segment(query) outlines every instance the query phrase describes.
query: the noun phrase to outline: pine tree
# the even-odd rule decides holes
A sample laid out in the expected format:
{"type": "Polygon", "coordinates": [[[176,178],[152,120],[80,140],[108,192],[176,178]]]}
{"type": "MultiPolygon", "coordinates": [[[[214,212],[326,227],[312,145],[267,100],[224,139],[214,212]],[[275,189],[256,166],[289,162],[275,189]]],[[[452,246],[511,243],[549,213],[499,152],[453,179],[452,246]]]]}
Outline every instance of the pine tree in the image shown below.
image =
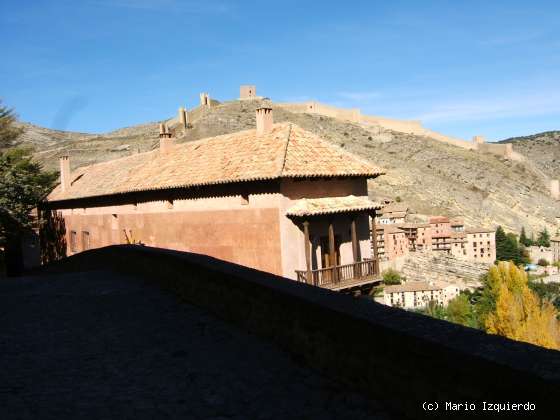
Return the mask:
{"type": "Polygon", "coordinates": [[[519,243],[526,247],[528,247],[532,245],[531,241],[526,235],[525,229],[526,228],[522,227],[519,238],[519,243]]]}
{"type": "Polygon", "coordinates": [[[21,128],[16,127],[14,123],[16,122],[16,117],[12,110],[2,105],[1,99],[0,102],[0,150],[11,146],[12,144],[22,132],[21,128]]]}
{"type": "Polygon", "coordinates": [[[486,280],[489,294],[494,294],[496,298],[494,307],[485,317],[484,324],[487,332],[504,336],[515,340],[522,341],[553,349],[560,349],[560,325],[558,319],[558,313],[552,304],[547,301],[541,302],[536,294],[529,289],[526,273],[511,263],[501,262],[496,266],[491,267],[486,280]]]}
{"type": "Polygon", "coordinates": [[[550,247],[550,235],[545,227],[539,234],[538,236],[537,243],[538,246],[546,247],[550,247]]]}

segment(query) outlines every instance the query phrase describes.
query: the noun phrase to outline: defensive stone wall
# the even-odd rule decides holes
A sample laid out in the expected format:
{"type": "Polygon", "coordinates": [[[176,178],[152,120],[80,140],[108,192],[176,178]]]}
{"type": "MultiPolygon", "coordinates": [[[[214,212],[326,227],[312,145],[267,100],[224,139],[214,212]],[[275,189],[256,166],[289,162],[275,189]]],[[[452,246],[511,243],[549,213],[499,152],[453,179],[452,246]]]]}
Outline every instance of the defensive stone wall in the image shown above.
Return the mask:
{"type": "Polygon", "coordinates": [[[445,412],[445,402],[473,402],[481,411],[483,402],[534,403],[536,411],[527,413],[492,412],[494,418],[530,418],[546,418],[548,412],[555,412],[560,393],[560,353],[496,336],[361,299],[354,298],[200,255],[136,246],[113,246],[85,252],[53,264],[50,271],[110,269],[140,277],[168,289],[181,299],[206,309],[217,316],[274,342],[302,362],[384,401],[395,410],[412,419],[433,418],[433,414],[422,410],[426,403],[438,403],[440,418],[473,419],[473,411],[445,412]]]}
{"type": "Polygon", "coordinates": [[[484,138],[476,135],[472,142],[450,136],[445,135],[423,127],[421,121],[413,120],[399,120],[376,116],[363,115],[359,108],[348,109],[340,108],[328,105],[315,101],[303,103],[278,103],[277,105],[289,111],[297,113],[309,113],[318,114],[347,121],[358,123],[368,126],[375,126],[395,131],[422,136],[428,137],[444,143],[470,150],[475,150],[508,159],[519,161],[525,160],[524,156],[513,151],[511,144],[492,144],[485,143],[484,138]]]}

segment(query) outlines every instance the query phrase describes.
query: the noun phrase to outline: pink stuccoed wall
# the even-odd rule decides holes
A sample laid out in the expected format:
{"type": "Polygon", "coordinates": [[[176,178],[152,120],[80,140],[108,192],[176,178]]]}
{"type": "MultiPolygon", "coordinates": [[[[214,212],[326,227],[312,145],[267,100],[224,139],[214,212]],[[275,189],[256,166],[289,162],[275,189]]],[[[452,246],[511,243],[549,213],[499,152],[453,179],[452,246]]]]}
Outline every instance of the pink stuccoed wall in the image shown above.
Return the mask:
{"type": "MultiPolygon", "coordinates": [[[[129,240],[151,246],[200,253],[290,278],[295,279],[295,270],[305,270],[304,234],[300,220],[292,220],[285,216],[287,210],[301,198],[331,197],[353,195],[367,197],[366,179],[319,179],[315,181],[301,181],[285,180],[280,183],[280,192],[270,193],[248,194],[248,200],[240,195],[234,195],[169,201],[154,201],[112,206],[66,209],[60,210],[65,221],[68,256],[74,253],[71,249],[71,230],[76,232],[76,252],[83,252],[82,232],[89,232],[89,248],[97,248],[115,244],[125,244],[129,240]]],[[[350,216],[337,214],[334,219],[335,234],[341,236],[340,252],[342,264],[353,262],[352,248],[350,236],[350,216]]],[[[317,268],[321,268],[321,254],[318,237],[328,235],[326,216],[310,217],[310,230],[316,256],[317,268]]],[[[362,258],[371,256],[367,214],[357,216],[357,230],[362,258]]]]}

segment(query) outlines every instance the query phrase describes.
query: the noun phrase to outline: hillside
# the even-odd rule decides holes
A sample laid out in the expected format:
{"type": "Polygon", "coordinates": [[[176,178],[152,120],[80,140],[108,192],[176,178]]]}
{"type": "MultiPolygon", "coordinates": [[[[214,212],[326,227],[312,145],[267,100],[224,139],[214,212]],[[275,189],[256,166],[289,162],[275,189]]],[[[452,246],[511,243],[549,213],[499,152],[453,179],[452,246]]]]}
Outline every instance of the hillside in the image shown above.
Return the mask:
{"type": "MultiPolygon", "coordinates": [[[[519,230],[521,226],[540,230],[545,223],[554,230],[555,217],[559,215],[558,204],[549,197],[544,177],[530,165],[506,160],[445,144],[426,137],[400,133],[378,127],[364,126],[314,114],[296,114],[277,107],[273,110],[275,121],[291,121],[346,149],[369,159],[386,170],[387,174],[370,183],[370,196],[375,199],[399,197],[418,212],[428,214],[463,215],[468,225],[494,226],[500,224],[511,230],[519,230]]],[[[158,121],[99,135],[62,132],[26,125],[27,131],[21,141],[36,148],[36,158],[51,170],[57,168],[57,158],[63,154],[70,154],[73,168],[152,149],[158,146],[158,121]]],[[[177,142],[183,142],[255,127],[255,110],[262,101],[228,101],[213,108],[197,108],[193,114],[193,128],[184,133],[176,130],[177,142]]],[[[176,121],[172,118],[169,122],[172,131],[176,126],[176,121]]]]}
{"type": "Polygon", "coordinates": [[[512,143],[515,150],[523,154],[541,170],[548,176],[552,178],[560,178],[560,131],[549,131],[528,136],[516,137],[503,140],[498,143],[512,143]]]}

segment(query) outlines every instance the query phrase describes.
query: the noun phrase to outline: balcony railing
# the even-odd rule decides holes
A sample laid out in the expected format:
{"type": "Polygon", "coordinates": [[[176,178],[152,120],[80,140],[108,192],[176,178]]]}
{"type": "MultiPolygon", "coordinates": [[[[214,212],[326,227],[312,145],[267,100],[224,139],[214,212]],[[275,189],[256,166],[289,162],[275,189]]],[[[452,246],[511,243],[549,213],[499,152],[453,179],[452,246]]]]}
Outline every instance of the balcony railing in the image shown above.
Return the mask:
{"type": "Polygon", "coordinates": [[[308,274],[306,270],[296,270],[297,277],[297,281],[310,284],[321,287],[331,287],[358,280],[372,280],[376,278],[379,272],[378,267],[378,261],[369,259],[364,261],[348,264],[313,270],[309,271],[310,279],[307,278],[308,274]]]}

